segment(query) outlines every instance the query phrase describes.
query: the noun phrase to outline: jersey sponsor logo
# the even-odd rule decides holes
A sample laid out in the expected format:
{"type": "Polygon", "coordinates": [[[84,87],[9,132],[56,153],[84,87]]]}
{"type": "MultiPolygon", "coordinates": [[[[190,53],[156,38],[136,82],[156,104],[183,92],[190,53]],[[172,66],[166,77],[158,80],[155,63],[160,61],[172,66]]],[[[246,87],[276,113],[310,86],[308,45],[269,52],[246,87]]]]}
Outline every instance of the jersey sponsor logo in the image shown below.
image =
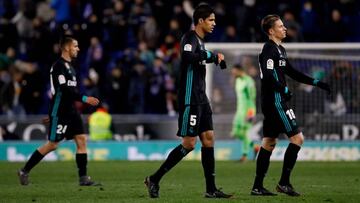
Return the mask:
{"type": "Polygon", "coordinates": [[[190,51],[191,53],[192,49],[192,45],[190,44],[185,44],[184,47],[184,51],[190,51]]]}
{"type": "Polygon", "coordinates": [[[272,59],[268,59],[267,62],[267,69],[273,69],[274,67],[274,61],[272,59]]]}
{"type": "Polygon", "coordinates": [[[75,86],[73,87],[77,86],[77,82],[76,81],[68,80],[67,82],[67,86],[75,86]]]}
{"type": "Polygon", "coordinates": [[[59,75],[58,77],[58,81],[60,85],[63,84],[67,83],[66,82],[65,76],[63,75],[59,75]]]}
{"type": "Polygon", "coordinates": [[[282,59],[283,60],[279,60],[279,66],[286,66],[286,61],[282,59]]]}

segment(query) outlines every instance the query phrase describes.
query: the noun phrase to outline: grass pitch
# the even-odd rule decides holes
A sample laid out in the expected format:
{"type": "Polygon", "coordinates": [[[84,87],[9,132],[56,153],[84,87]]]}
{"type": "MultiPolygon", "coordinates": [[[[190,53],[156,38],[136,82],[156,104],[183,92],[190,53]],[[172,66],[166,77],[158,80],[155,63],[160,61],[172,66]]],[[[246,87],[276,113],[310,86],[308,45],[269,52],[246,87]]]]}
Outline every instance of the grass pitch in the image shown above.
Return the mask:
{"type": "MultiPolygon", "coordinates": [[[[161,162],[139,162],[117,161],[108,161],[104,162],[89,162],[88,171],[94,180],[102,182],[103,186],[99,187],[79,187],[75,162],[42,162],[34,168],[30,175],[31,184],[27,186],[20,186],[16,172],[24,163],[0,162],[0,202],[8,203],[13,202],[128,202],[189,202],[193,203],[214,201],[219,202],[339,202],[360,202],[360,162],[298,162],[293,172],[292,181],[295,188],[304,195],[298,197],[290,197],[283,194],[273,197],[255,197],[249,195],[255,172],[255,162],[241,163],[230,161],[216,163],[216,180],[218,187],[222,187],[224,192],[236,194],[234,198],[229,200],[219,199],[215,200],[202,198],[205,189],[202,169],[200,161],[183,161],[164,177],[160,186],[160,199],[150,199],[143,183],[144,177],[152,173],[160,166],[161,162]]],[[[265,181],[265,186],[274,192],[276,184],[280,176],[282,164],[281,162],[272,162],[265,181]]]]}

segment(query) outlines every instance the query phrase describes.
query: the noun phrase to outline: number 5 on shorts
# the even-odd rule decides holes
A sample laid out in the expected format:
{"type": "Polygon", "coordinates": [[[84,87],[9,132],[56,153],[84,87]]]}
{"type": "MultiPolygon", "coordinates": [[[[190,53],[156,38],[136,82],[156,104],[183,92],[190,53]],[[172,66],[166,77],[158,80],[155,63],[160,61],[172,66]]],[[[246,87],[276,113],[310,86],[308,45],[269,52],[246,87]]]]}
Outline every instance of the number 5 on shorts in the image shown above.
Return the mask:
{"type": "Polygon", "coordinates": [[[194,115],[190,115],[190,124],[191,126],[195,126],[196,124],[196,117],[198,116],[194,115]]]}

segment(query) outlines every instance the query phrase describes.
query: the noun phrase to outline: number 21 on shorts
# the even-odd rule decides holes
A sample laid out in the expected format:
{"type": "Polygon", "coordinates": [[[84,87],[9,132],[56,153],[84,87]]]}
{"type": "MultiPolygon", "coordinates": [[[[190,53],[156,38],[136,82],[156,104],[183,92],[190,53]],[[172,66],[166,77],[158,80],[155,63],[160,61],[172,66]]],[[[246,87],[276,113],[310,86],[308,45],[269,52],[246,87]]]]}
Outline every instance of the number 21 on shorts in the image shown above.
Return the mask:
{"type": "Polygon", "coordinates": [[[57,129],[56,133],[59,134],[64,134],[65,133],[67,129],[67,125],[63,125],[59,124],[58,126],[57,124],[57,129]]]}

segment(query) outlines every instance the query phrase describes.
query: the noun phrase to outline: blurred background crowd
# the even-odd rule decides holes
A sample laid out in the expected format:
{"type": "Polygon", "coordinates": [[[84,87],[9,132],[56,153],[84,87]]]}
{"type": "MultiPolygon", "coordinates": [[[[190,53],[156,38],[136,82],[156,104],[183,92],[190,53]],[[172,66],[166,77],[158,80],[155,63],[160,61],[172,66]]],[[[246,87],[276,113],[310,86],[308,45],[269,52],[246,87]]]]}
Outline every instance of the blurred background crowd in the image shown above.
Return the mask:
{"type": "MultiPolygon", "coordinates": [[[[163,114],[176,115],[176,105],[177,76],[179,71],[179,44],[182,34],[192,28],[192,9],[202,1],[174,0],[46,0],[0,0],[0,114],[11,116],[20,116],[30,114],[47,114],[49,99],[49,71],[52,64],[59,56],[60,52],[58,42],[61,35],[70,34],[79,40],[80,54],[75,63],[78,71],[78,83],[82,92],[99,98],[108,105],[110,114],[163,114]]],[[[218,1],[205,1],[214,7],[216,14],[216,27],[214,33],[205,41],[212,42],[263,42],[265,38],[260,29],[260,19],[270,13],[276,13],[280,15],[288,29],[288,36],[285,42],[360,42],[360,2],[355,0],[315,0],[311,1],[301,0],[230,0],[218,1]]],[[[85,114],[92,109],[82,108],[85,114]]]]}

